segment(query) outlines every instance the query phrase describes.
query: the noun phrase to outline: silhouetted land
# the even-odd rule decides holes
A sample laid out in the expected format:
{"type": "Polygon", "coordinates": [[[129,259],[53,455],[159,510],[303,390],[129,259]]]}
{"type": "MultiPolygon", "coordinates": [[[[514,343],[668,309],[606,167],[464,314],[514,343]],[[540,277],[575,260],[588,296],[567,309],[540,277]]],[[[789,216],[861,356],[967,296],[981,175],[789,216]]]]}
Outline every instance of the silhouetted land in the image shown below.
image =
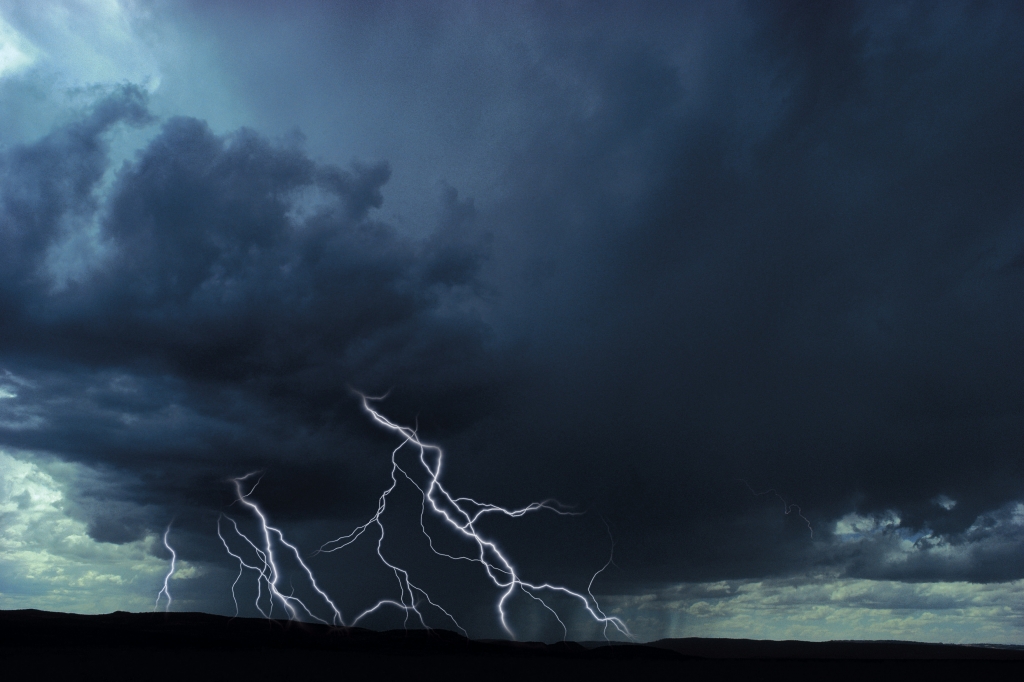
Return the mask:
{"type": "Polygon", "coordinates": [[[1008,674],[1023,668],[1024,649],[894,642],[784,642],[696,638],[660,640],[647,645],[587,643],[544,644],[470,640],[451,632],[418,630],[378,632],[357,628],[338,628],[285,621],[233,618],[197,613],[123,613],[88,616],[25,610],[0,612],[0,658],[6,671],[19,670],[35,678],[172,679],[395,679],[435,680],[470,679],[482,680],[709,679],[731,674],[768,674],[827,675],[829,679],[862,679],[865,674],[903,679],[909,675],[974,674],[981,668],[1005,668],[1008,674]]]}

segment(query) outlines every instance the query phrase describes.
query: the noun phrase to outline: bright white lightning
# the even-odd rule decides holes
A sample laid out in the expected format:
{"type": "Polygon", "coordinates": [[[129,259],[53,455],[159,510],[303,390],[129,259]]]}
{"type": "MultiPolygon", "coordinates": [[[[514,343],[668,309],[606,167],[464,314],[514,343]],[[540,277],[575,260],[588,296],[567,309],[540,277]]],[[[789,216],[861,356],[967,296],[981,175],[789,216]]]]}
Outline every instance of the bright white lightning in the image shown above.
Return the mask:
{"type": "Polygon", "coordinates": [[[611,564],[611,558],[593,575],[585,595],[560,585],[529,582],[522,578],[494,541],[482,535],[475,525],[482,515],[494,513],[517,518],[534,511],[547,510],[560,515],[574,515],[561,509],[555,501],[534,502],[520,509],[509,509],[465,497],[455,498],[440,482],[444,452],[440,447],[421,441],[415,429],[393,423],[370,406],[371,398],[359,393],[364,409],[376,423],[399,436],[403,440],[392,453],[392,485],[380,496],[377,512],[370,520],[350,533],[324,544],[319,552],[334,552],[350,545],[372,526],[379,528],[377,552],[382,562],[394,571],[400,587],[401,602],[383,601],[359,615],[353,623],[386,604],[393,605],[422,617],[415,604],[414,594],[421,594],[432,606],[437,606],[422,590],[411,583],[406,572],[388,562],[381,549],[385,531],[381,519],[388,496],[397,486],[399,474],[419,490],[422,497],[420,524],[432,552],[444,558],[480,563],[491,582],[501,591],[495,607],[502,627],[512,638],[516,637],[508,622],[504,604],[516,591],[520,591],[539,603],[557,619],[567,637],[567,627],[555,609],[544,600],[541,595],[555,593],[578,600],[587,613],[607,631],[609,624],[626,637],[632,637],[624,622],[603,612],[591,591],[594,579],[611,564]],[[456,533],[476,545],[476,556],[454,556],[437,550],[424,522],[424,516],[428,510],[456,533]],[[397,453],[408,444],[418,450],[418,461],[429,477],[425,486],[421,486],[397,462],[397,453]]]}
{"type": "Polygon", "coordinates": [[[415,429],[393,423],[370,406],[372,398],[359,394],[364,409],[377,424],[399,436],[402,442],[391,452],[391,484],[381,494],[376,512],[369,520],[349,533],[324,544],[316,553],[332,553],[350,546],[370,529],[376,529],[376,552],[380,560],[394,575],[398,588],[398,599],[381,599],[346,623],[333,601],[316,583],[313,573],[303,561],[297,548],[286,541],[281,530],[270,525],[261,509],[249,499],[259,481],[243,494],[242,483],[256,474],[251,474],[232,480],[236,489],[236,500],[252,511],[259,521],[263,541],[255,542],[240,530],[235,520],[223,515],[218,521],[217,532],[228,553],[239,562],[239,572],[232,586],[232,595],[238,612],[235,587],[246,571],[255,572],[257,581],[256,607],[263,616],[270,618],[275,600],[283,606],[291,619],[298,618],[297,606],[311,618],[326,624],[296,597],[282,594],[278,588],[281,575],[273,550],[275,542],[288,548],[302,567],[314,589],[333,612],[332,623],[336,625],[356,625],[364,618],[386,607],[404,611],[406,624],[411,616],[428,628],[422,609],[425,602],[442,613],[464,634],[468,634],[452,615],[413,582],[408,572],[386,558],[383,547],[386,531],[382,518],[390,495],[397,487],[401,478],[412,484],[421,494],[420,526],[432,552],[439,557],[479,564],[500,593],[495,606],[501,626],[511,637],[515,637],[505,610],[506,601],[518,591],[537,602],[553,615],[568,637],[568,629],[560,614],[542,597],[553,593],[576,600],[594,621],[602,625],[607,638],[609,625],[627,638],[633,638],[624,622],[615,616],[608,616],[600,607],[592,591],[594,580],[612,564],[612,557],[593,575],[584,594],[560,585],[523,580],[495,541],[482,535],[475,525],[485,514],[501,514],[514,519],[535,511],[547,510],[563,516],[577,515],[564,510],[554,499],[532,503],[518,509],[510,509],[464,497],[454,497],[441,483],[443,452],[440,447],[421,441],[415,429]],[[426,527],[425,516],[429,511],[455,533],[476,546],[475,556],[455,556],[438,550],[426,527]],[[254,566],[232,551],[222,531],[221,522],[225,519],[231,523],[233,532],[254,551],[257,560],[254,566]],[[405,447],[416,448],[418,461],[428,476],[422,486],[398,462],[398,453],[405,447]]]}
{"type": "Polygon", "coordinates": [[[169,581],[175,572],[176,554],[174,549],[170,546],[168,538],[171,527],[171,524],[169,524],[163,536],[163,544],[171,553],[171,562],[170,567],[165,577],[162,589],[158,593],[154,608],[155,611],[159,607],[161,596],[166,596],[165,612],[168,612],[172,602],[172,599],[169,590],[169,581]]]}
{"type": "Polygon", "coordinates": [[[293,595],[286,595],[279,590],[281,575],[274,553],[274,536],[277,542],[291,551],[307,576],[312,586],[333,612],[333,624],[344,625],[341,612],[327,594],[318,585],[311,569],[305,564],[297,547],[287,541],[280,529],[270,525],[263,511],[254,503],[248,499],[259,483],[259,478],[247,493],[242,493],[242,483],[256,474],[255,472],[232,480],[236,491],[236,501],[250,509],[259,521],[263,541],[259,546],[240,530],[234,519],[221,515],[217,523],[217,532],[228,553],[239,562],[239,574],[232,585],[232,594],[238,615],[238,604],[235,595],[235,587],[246,569],[258,572],[256,607],[264,617],[271,618],[275,600],[283,606],[291,620],[298,619],[297,605],[311,618],[325,624],[329,622],[317,616],[299,599],[293,595]],[[225,517],[230,521],[236,534],[252,548],[262,566],[256,566],[246,563],[241,556],[232,551],[221,531],[221,522],[225,517]],[[266,610],[260,604],[264,587],[268,593],[266,610]]]}

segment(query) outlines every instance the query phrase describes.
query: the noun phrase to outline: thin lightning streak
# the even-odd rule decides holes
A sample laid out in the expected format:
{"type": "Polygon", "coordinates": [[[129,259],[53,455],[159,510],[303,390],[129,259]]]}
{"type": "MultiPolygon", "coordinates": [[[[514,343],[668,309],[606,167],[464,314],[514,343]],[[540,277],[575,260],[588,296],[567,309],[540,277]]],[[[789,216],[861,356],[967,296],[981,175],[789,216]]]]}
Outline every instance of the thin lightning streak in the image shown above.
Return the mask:
{"type": "MultiPolygon", "coordinates": [[[[259,605],[260,598],[262,595],[262,585],[263,581],[266,577],[266,571],[256,566],[252,566],[246,563],[241,556],[232,552],[228,544],[221,531],[221,520],[227,518],[233,525],[236,533],[248,542],[248,538],[241,533],[236,522],[232,518],[222,515],[218,518],[217,525],[217,534],[229,555],[239,561],[239,573],[232,585],[231,590],[233,599],[236,609],[235,616],[239,616],[239,607],[235,590],[238,582],[242,577],[245,569],[250,569],[255,571],[260,575],[257,579],[257,588],[256,607],[264,617],[269,618],[269,614],[262,609],[259,605]]],[[[250,542],[248,543],[256,550],[257,556],[262,557],[263,553],[250,542]]]]}
{"type": "Polygon", "coordinates": [[[737,479],[745,484],[748,489],[756,496],[760,496],[769,494],[773,494],[784,504],[784,514],[789,515],[794,508],[797,514],[806,524],[809,530],[811,539],[813,539],[813,528],[809,519],[803,515],[799,505],[789,503],[773,488],[759,493],[754,490],[746,480],[742,479],[737,479]]]}
{"type": "Polygon", "coordinates": [[[385,558],[384,544],[386,531],[382,518],[389,498],[402,480],[409,481],[421,494],[420,527],[432,552],[439,557],[479,564],[500,593],[495,606],[500,624],[510,637],[515,637],[505,610],[507,600],[518,591],[537,602],[553,615],[568,637],[568,627],[559,612],[541,596],[554,593],[575,600],[602,628],[607,639],[609,626],[628,638],[634,638],[621,618],[605,615],[592,591],[594,582],[613,562],[613,556],[591,577],[585,594],[555,584],[528,582],[521,577],[494,541],[482,535],[474,526],[482,516],[497,513],[514,519],[543,509],[563,516],[576,516],[555,500],[531,503],[519,509],[509,509],[467,497],[454,497],[441,483],[443,452],[440,447],[420,441],[417,429],[393,423],[370,406],[370,402],[383,399],[369,397],[357,392],[367,413],[377,424],[399,436],[401,441],[391,454],[391,483],[380,495],[376,511],[370,519],[350,532],[323,544],[314,554],[337,552],[351,545],[368,533],[376,537],[376,552],[379,559],[393,574],[398,587],[398,597],[381,599],[346,623],[341,612],[327,594],[317,584],[312,571],[303,561],[298,548],[288,542],[280,529],[270,525],[264,512],[250,498],[261,478],[245,493],[242,483],[255,476],[256,472],[231,480],[237,493],[232,504],[242,504],[258,519],[262,540],[255,541],[243,532],[233,518],[222,514],[217,523],[217,534],[229,555],[239,562],[239,571],[232,585],[232,598],[239,613],[235,588],[247,571],[255,572],[257,583],[256,609],[265,617],[271,617],[275,601],[282,605],[291,619],[297,619],[300,609],[311,618],[326,623],[293,594],[284,595],[278,588],[281,573],[274,550],[275,544],[288,548],[304,571],[313,588],[333,612],[332,625],[352,626],[387,606],[404,612],[406,626],[412,617],[429,630],[422,607],[424,603],[443,613],[464,635],[469,635],[452,614],[431,598],[425,590],[413,582],[408,571],[385,558]],[[475,556],[455,556],[438,550],[426,526],[427,511],[441,520],[457,535],[471,541],[476,547],[475,556]],[[399,453],[408,446],[416,449],[418,462],[427,475],[426,483],[420,484],[398,461],[399,453]],[[229,521],[234,534],[253,551],[258,560],[253,565],[232,549],[222,529],[223,520],[229,521]]]}
{"type": "Polygon", "coordinates": [[[593,601],[596,609],[600,616],[606,619],[603,625],[603,634],[607,641],[607,628],[609,624],[607,617],[598,605],[598,603],[592,592],[592,587],[594,582],[599,574],[606,570],[609,566],[614,564],[614,539],[611,532],[611,529],[606,520],[602,517],[602,521],[604,521],[608,533],[611,546],[607,562],[592,576],[587,588],[587,592],[593,601]]]}
{"type": "MultiPolygon", "coordinates": [[[[576,515],[565,510],[555,501],[536,502],[519,509],[508,509],[466,497],[454,497],[441,483],[443,452],[440,447],[421,441],[415,429],[395,424],[371,407],[370,402],[376,400],[357,392],[361,399],[363,408],[377,424],[401,437],[402,441],[392,452],[392,484],[380,497],[376,514],[366,523],[349,533],[323,545],[318,552],[335,552],[353,543],[373,524],[380,530],[377,548],[380,559],[400,577],[402,600],[399,608],[414,612],[423,620],[413,601],[406,603],[407,588],[411,600],[413,591],[421,593],[429,601],[427,594],[409,582],[407,573],[387,561],[382,552],[384,529],[381,520],[388,496],[396,488],[399,474],[417,488],[422,496],[420,525],[433,553],[444,558],[468,561],[482,565],[487,576],[501,592],[496,604],[496,609],[501,626],[513,639],[515,635],[508,622],[505,603],[518,590],[537,601],[552,613],[567,633],[565,624],[554,608],[539,595],[553,592],[577,600],[592,618],[603,625],[606,633],[609,624],[624,636],[632,637],[625,623],[618,618],[604,614],[590,590],[596,577],[610,565],[611,559],[592,577],[586,596],[560,585],[528,582],[522,579],[494,541],[482,535],[474,526],[483,514],[495,513],[517,518],[534,511],[547,510],[563,516],[576,515]],[[424,516],[428,508],[455,532],[476,545],[476,557],[454,556],[437,550],[424,522],[424,516]],[[406,444],[418,449],[418,461],[429,476],[426,485],[421,487],[398,463],[397,455],[406,444]]],[[[356,621],[386,604],[395,604],[389,600],[383,600],[358,616],[356,621]]]]}
{"type": "Polygon", "coordinates": [[[219,518],[217,527],[218,535],[230,555],[239,561],[239,574],[232,586],[232,594],[238,615],[238,608],[235,587],[247,568],[258,572],[257,585],[256,609],[265,617],[271,617],[275,600],[282,605],[291,620],[298,620],[299,608],[311,618],[325,624],[329,623],[313,613],[302,600],[291,594],[283,594],[278,587],[282,575],[274,551],[274,544],[281,545],[289,549],[305,573],[312,587],[333,612],[331,624],[345,625],[340,611],[324,590],[320,588],[312,571],[304,561],[297,547],[286,540],[282,530],[270,525],[265,514],[249,497],[261,480],[262,475],[247,493],[243,493],[242,483],[257,474],[254,472],[231,480],[235,487],[236,501],[249,509],[258,519],[262,536],[262,545],[258,545],[241,531],[234,519],[223,515],[219,518]],[[251,547],[262,564],[262,568],[248,564],[237,554],[232,552],[221,531],[220,521],[223,517],[231,521],[236,534],[251,547]],[[265,587],[268,593],[266,610],[259,604],[265,587]]]}
{"type": "MultiPolygon", "coordinates": [[[[379,531],[377,543],[377,553],[382,562],[393,572],[398,582],[400,601],[382,599],[356,616],[352,623],[354,625],[367,616],[375,612],[384,606],[393,606],[405,612],[406,624],[410,613],[414,613],[419,621],[426,627],[424,616],[415,603],[415,597],[418,592],[425,601],[445,614],[463,634],[469,636],[466,631],[449,612],[432,600],[424,590],[411,582],[406,571],[388,561],[384,556],[382,547],[385,535],[385,529],[380,517],[385,512],[387,497],[397,488],[398,478],[395,472],[400,472],[403,476],[419,489],[419,487],[397,463],[395,459],[398,451],[409,441],[405,440],[392,453],[391,485],[384,491],[379,499],[377,511],[371,519],[348,534],[323,545],[316,553],[332,553],[350,545],[372,526],[376,526],[379,531]]],[[[422,509],[421,511],[421,529],[422,527],[422,509]]]]}
{"type": "Polygon", "coordinates": [[[170,545],[168,539],[169,533],[171,528],[171,524],[169,524],[163,536],[163,543],[167,549],[171,552],[171,562],[169,570],[165,577],[162,589],[158,593],[154,608],[155,611],[159,606],[161,595],[166,596],[165,612],[169,612],[169,610],[172,600],[169,590],[169,580],[175,571],[176,555],[175,551],[170,545]]]}

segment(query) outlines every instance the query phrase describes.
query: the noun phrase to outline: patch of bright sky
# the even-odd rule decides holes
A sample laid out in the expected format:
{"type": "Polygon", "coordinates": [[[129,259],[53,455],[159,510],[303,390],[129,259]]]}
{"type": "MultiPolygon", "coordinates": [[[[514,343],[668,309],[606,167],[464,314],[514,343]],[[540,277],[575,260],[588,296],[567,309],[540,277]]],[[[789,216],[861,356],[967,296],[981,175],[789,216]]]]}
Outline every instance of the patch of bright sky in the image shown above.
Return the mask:
{"type": "MultiPolygon", "coordinates": [[[[613,614],[625,619],[640,638],[648,641],[666,637],[720,637],[824,641],[834,639],[890,639],[960,643],[1024,644],[1024,580],[982,583],[959,581],[937,582],[910,582],[849,578],[832,574],[773,579],[683,583],[645,594],[601,598],[613,614]]],[[[981,515],[956,541],[924,531],[902,528],[900,516],[892,511],[872,516],[850,513],[835,521],[834,536],[839,543],[875,543],[886,563],[893,565],[921,559],[943,562],[948,566],[969,564],[974,550],[992,549],[1004,543],[1007,537],[1017,537],[1024,526],[1024,503],[1016,502],[981,515]]]]}
{"type": "MultiPolygon", "coordinates": [[[[83,474],[81,465],[62,463],[49,473],[29,453],[0,452],[0,609],[33,608],[83,613],[99,613],[121,610],[135,611],[152,609],[154,597],[162,583],[169,563],[151,554],[160,540],[155,534],[131,543],[119,544],[97,542],[88,536],[85,523],[69,515],[66,480],[83,474]]],[[[187,562],[179,562],[174,579],[194,578],[202,572],[187,562]]]]}
{"type": "Polygon", "coordinates": [[[940,582],[914,583],[821,576],[757,581],[722,581],[711,583],[686,583],[643,595],[602,598],[607,611],[625,619],[640,638],[647,641],[668,637],[717,637],[822,641],[838,639],[903,640],[956,643],[1024,644],[1024,580],[994,583],[940,582]]]}
{"type": "Polygon", "coordinates": [[[15,74],[25,69],[35,61],[38,51],[32,44],[19,33],[0,15],[0,78],[15,74]]]}
{"type": "MultiPolygon", "coordinates": [[[[0,71],[0,95],[4,101],[1,111],[4,119],[3,138],[8,143],[29,141],[47,133],[54,126],[68,119],[105,89],[123,83],[135,83],[155,93],[161,80],[159,63],[151,46],[139,36],[136,27],[146,16],[135,3],[120,3],[113,0],[79,0],[64,3],[47,2],[0,3],[0,40],[15,47],[18,52],[31,56],[31,60],[18,68],[0,71]]],[[[132,140],[126,146],[137,147],[132,140]]]]}
{"type": "Polygon", "coordinates": [[[159,82],[159,71],[146,44],[138,39],[134,26],[137,17],[142,16],[140,6],[135,3],[122,3],[115,0],[79,0],[70,2],[21,3],[6,12],[40,50],[45,61],[60,72],[63,82],[72,87],[125,80],[138,83],[149,83],[153,90],[159,82]]]}
{"type": "MultiPolygon", "coordinates": [[[[160,88],[161,72],[158,56],[150,41],[137,30],[152,18],[142,4],[107,0],[80,0],[62,3],[13,3],[0,6],[0,61],[0,116],[5,121],[1,137],[5,145],[32,142],[80,113],[115,86],[132,82],[147,89],[151,95],[160,88]]],[[[101,240],[96,215],[64,217],[63,236],[47,253],[45,268],[57,291],[88,273],[108,252],[101,240]]],[[[119,126],[105,138],[110,147],[110,165],[96,192],[97,198],[104,196],[122,162],[131,157],[157,131],[156,125],[136,130],[119,126]]]]}
{"type": "Polygon", "coordinates": [[[850,513],[842,517],[835,524],[834,533],[841,541],[850,541],[859,539],[869,535],[894,529],[900,527],[901,519],[894,511],[889,511],[879,516],[865,516],[855,513],[850,513]]]}
{"type": "Polygon", "coordinates": [[[30,382],[6,370],[2,370],[0,377],[0,426],[7,429],[16,430],[39,428],[43,423],[43,418],[30,406],[26,406],[17,400],[21,387],[32,386],[30,382]]]}
{"type": "MultiPolygon", "coordinates": [[[[941,562],[948,570],[957,567],[964,570],[976,564],[978,557],[988,553],[1000,553],[1007,543],[1017,543],[1024,534],[1024,502],[1011,502],[1003,507],[983,513],[965,531],[952,537],[936,533],[927,527],[917,528],[901,527],[901,519],[893,510],[873,516],[865,516],[854,513],[847,514],[835,522],[833,536],[839,543],[874,544],[887,564],[894,565],[917,561],[941,562]]],[[[941,494],[935,501],[942,506],[943,501],[950,505],[946,509],[951,509],[956,502],[941,494]]]]}
{"type": "MultiPolygon", "coordinates": [[[[226,132],[251,123],[251,118],[224,87],[209,43],[200,36],[184,35],[166,15],[163,4],[128,0],[74,0],[60,3],[50,2],[4,3],[0,0],[0,40],[12,44],[18,53],[31,54],[32,61],[9,73],[8,79],[0,69],[0,87],[5,109],[15,106],[11,99],[21,99],[26,115],[10,116],[11,111],[0,110],[5,120],[3,135],[8,143],[32,141],[78,113],[116,86],[128,83],[142,87],[150,93],[150,107],[159,118],[188,114],[208,121],[217,132],[226,132]]],[[[110,137],[112,170],[116,169],[159,130],[157,125],[138,130],[120,129],[110,137]]]]}
{"type": "MultiPolygon", "coordinates": [[[[0,3],[0,116],[4,123],[0,136],[0,147],[32,142],[84,112],[95,101],[123,83],[139,85],[150,93],[150,108],[160,121],[176,115],[194,116],[207,122],[220,135],[250,125],[288,144],[296,144],[295,123],[268,129],[260,109],[220,67],[225,59],[215,33],[203,26],[175,20],[171,7],[158,3],[109,0],[77,0],[63,3],[0,3]]],[[[48,251],[44,269],[58,291],[100,265],[110,249],[101,241],[100,214],[65,217],[63,236],[48,251]]],[[[107,172],[95,191],[100,206],[120,167],[159,131],[159,124],[136,129],[118,125],[104,137],[111,157],[107,172]]]]}
{"type": "MultiPolygon", "coordinates": [[[[926,529],[913,530],[901,527],[902,520],[895,511],[889,510],[882,514],[870,516],[866,516],[851,512],[836,521],[833,533],[838,540],[843,543],[862,541],[881,534],[890,534],[898,538],[899,553],[905,554],[914,550],[919,539],[931,537],[931,532],[926,529]]],[[[894,557],[890,555],[890,560],[899,560],[906,557],[900,556],[894,557]]]]}

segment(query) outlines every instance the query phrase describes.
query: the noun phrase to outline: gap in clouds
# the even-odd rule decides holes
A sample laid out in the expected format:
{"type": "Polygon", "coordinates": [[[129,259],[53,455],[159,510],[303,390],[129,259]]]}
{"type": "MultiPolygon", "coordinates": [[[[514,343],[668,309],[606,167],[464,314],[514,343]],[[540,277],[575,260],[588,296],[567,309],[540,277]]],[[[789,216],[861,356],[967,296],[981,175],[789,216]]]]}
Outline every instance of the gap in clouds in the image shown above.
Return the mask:
{"type": "Polygon", "coordinates": [[[818,641],[839,640],[903,640],[963,644],[1020,644],[1015,630],[1022,624],[1021,611],[1024,606],[1024,583],[1020,580],[987,583],[957,582],[906,582],[846,578],[827,574],[755,581],[741,580],[677,584],[655,592],[608,598],[614,613],[634,624],[640,637],[648,641],[664,638],[707,637],[818,641]]]}
{"type": "MultiPolygon", "coordinates": [[[[105,542],[96,538],[95,518],[81,507],[84,501],[97,501],[90,495],[104,492],[84,482],[91,479],[98,485],[111,486],[111,481],[97,480],[95,474],[86,467],[24,452],[0,452],[0,609],[40,608],[62,612],[101,613],[117,610],[147,610],[152,607],[152,598],[166,571],[166,563],[157,548],[158,540],[153,533],[132,541],[105,542]]],[[[186,562],[176,572],[177,579],[190,579],[202,575],[200,570],[186,562]]],[[[118,510],[126,517],[143,520],[149,515],[145,509],[118,510]]]]}

